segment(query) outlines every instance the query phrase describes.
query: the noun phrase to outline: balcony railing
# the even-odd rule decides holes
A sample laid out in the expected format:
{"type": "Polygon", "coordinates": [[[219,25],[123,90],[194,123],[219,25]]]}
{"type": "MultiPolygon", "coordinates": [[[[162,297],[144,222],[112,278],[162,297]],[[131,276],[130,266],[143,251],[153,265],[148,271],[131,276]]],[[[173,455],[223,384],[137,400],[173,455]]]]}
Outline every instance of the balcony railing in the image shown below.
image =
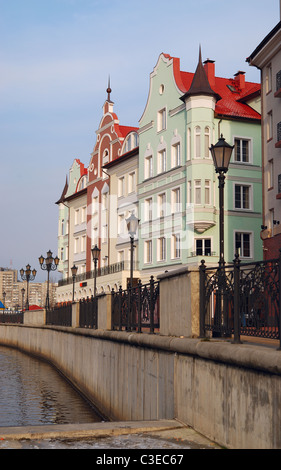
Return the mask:
{"type": "MultiPolygon", "coordinates": [[[[128,261],[121,261],[121,262],[98,268],[97,271],[97,277],[104,276],[110,274],[112,274],[126,270],[130,270],[130,262],[128,261]]],[[[75,282],[82,282],[90,279],[94,279],[95,274],[95,270],[91,270],[84,273],[78,274],[75,279],[75,282]]],[[[58,286],[63,286],[74,283],[73,282],[73,280],[72,276],[58,281],[58,286]]],[[[134,262],[134,270],[138,270],[138,262],[134,262]]]]}

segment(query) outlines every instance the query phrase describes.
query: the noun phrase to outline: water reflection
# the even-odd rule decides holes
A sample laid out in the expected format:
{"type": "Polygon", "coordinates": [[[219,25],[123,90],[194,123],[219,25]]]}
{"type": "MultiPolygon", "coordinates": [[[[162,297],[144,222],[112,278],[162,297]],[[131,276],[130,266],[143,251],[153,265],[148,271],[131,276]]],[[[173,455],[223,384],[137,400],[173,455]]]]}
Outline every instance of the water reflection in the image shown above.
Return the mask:
{"type": "Polygon", "coordinates": [[[51,365],[11,348],[0,346],[0,426],[19,426],[49,424],[64,424],[94,422],[99,422],[101,419],[94,409],[51,365]]]}

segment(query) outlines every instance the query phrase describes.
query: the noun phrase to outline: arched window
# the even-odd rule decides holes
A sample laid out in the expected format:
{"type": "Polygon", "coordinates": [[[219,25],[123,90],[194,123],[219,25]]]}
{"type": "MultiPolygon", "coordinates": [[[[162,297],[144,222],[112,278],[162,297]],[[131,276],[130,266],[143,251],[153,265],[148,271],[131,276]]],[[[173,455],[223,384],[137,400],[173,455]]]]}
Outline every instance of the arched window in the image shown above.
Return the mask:
{"type": "Polygon", "coordinates": [[[209,152],[210,144],[210,129],[207,125],[205,128],[205,134],[204,138],[205,146],[205,158],[209,158],[210,156],[210,150],[209,152]]]}
{"type": "Polygon", "coordinates": [[[122,153],[126,153],[132,150],[138,146],[138,136],[137,132],[130,132],[126,138],[123,145],[122,153]]]}
{"type": "Polygon", "coordinates": [[[201,130],[200,126],[196,126],[195,129],[195,158],[200,158],[201,156],[201,130]]]}

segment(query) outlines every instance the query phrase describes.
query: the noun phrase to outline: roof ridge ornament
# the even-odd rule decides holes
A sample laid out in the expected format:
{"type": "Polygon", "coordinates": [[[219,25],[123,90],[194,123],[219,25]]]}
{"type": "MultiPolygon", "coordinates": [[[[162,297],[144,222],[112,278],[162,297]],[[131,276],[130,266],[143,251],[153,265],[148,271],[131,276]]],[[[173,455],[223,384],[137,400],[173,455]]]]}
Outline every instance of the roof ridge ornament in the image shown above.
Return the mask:
{"type": "Polygon", "coordinates": [[[111,98],[110,95],[112,91],[111,87],[110,86],[110,76],[109,74],[108,82],[108,86],[106,91],[108,94],[108,96],[107,101],[110,102],[111,102],[111,98]]]}

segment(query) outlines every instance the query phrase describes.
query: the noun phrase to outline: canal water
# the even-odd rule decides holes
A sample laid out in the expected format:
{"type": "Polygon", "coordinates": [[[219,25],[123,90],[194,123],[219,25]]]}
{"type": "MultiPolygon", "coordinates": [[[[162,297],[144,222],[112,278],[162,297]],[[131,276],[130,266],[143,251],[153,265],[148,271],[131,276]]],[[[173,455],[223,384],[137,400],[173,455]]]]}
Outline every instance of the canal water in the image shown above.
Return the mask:
{"type": "Polygon", "coordinates": [[[62,377],[56,369],[46,362],[35,358],[21,352],[15,349],[0,346],[0,426],[6,427],[13,426],[45,425],[52,424],[68,424],[97,422],[101,421],[101,417],[97,413],[93,407],[62,377]]]}
{"type": "MultiPolygon", "coordinates": [[[[52,366],[46,362],[12,348],[0,346],[0,427],[9,427],[66,424],[78,424],[98,422],[102,422],[103,419],[89,402],[75,390],[67,380],[52,366]]],[[[164,437],[132,434],[128,435],[101,438],[73,439],[12,440],[0,439],[0,449],[119,449],[181,449],[215,448],[207,439],[202,443],[202,437],[194,442],[180,438],[164,437]]]]}

